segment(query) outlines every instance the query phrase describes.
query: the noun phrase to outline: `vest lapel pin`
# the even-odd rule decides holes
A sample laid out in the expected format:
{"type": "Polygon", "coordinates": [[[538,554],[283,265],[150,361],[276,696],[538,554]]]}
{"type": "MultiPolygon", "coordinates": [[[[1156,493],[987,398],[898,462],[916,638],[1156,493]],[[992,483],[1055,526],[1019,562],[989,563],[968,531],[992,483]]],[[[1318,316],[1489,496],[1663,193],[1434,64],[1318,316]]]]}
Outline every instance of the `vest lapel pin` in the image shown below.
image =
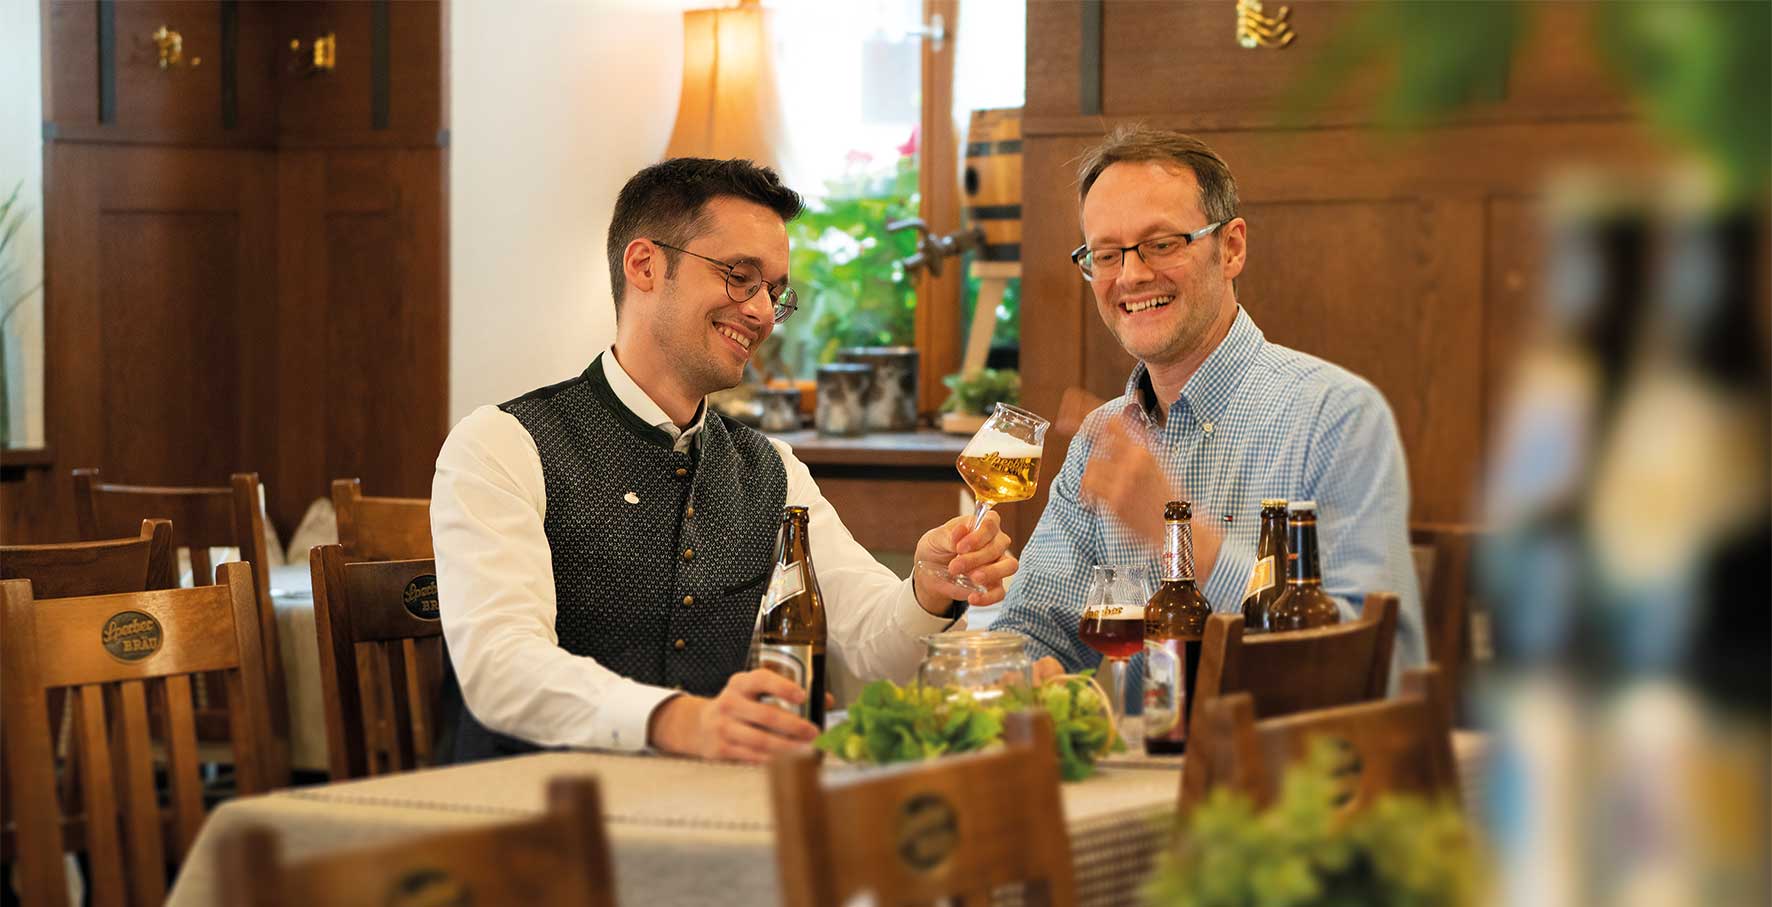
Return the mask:
{"type": "Polygon", "coordinates": [[[632,491],[628,491],[623,498],[629,505],[636,505],[640,503],[640,499],[636,493],[632,491]]]}

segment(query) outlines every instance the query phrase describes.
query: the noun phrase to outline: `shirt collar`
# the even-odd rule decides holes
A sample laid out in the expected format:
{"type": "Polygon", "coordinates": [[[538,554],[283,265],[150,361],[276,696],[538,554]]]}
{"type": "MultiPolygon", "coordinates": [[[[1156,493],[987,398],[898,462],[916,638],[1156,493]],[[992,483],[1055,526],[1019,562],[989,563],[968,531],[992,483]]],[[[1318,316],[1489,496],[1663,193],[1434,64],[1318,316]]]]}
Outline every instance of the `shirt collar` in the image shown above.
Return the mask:
{"type": "Polygon", "coordinates": [[[1141,361],[1136,364],[1124,388],[1129,409],[1140,411],[1151,424],[1160,425],[1165,421],[1169,407],[1184,399],[1197,419],[1214,422],[1225,411],[1238,384],[1265,342],[1265,336],[1239,304],[1236,317],[1226,336],[1186,382],[1178,399],[1159,407],[1146,365],[1141,361]]]}
{"type": "Polygon", "coordinates": [[[693,423],[686,428],[680,428],[650,396],[639,386],[618,362],[613,346],[600,357],[607,382],[619,401],[632,413],[647,423],[665,432],[674,441],[673,446],[681,451],[705,427],[706,401],[699,403],[693,423]]]}

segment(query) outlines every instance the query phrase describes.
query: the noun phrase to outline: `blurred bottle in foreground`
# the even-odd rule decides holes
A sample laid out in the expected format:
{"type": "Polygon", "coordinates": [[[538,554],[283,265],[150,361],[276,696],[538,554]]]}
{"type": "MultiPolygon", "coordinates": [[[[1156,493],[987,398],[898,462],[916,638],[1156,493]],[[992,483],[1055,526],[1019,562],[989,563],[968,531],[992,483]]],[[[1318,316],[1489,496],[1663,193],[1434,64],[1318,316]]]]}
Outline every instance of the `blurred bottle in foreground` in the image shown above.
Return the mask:
{"type": "Polygon", "coordinates": [[[1542,330],[1526,353],[1502,419],[1486,492],[1491,541],[1481,554],[1479,581],[1495,612],[1496,663],[1481,684],[1485,717],[1497,731],[1490,767],[1488,814],[1509,904],[1764,904],[1768,898],[1769,708],[1772,704],[1772,605],[1765,594],[1772,535],[1772,398],[1768,395],[1765,213],[1711,203],[1689,189],[1658,196],[1625,190],[1562,192],[1551,210],[1552,245],[1542,330]]]}

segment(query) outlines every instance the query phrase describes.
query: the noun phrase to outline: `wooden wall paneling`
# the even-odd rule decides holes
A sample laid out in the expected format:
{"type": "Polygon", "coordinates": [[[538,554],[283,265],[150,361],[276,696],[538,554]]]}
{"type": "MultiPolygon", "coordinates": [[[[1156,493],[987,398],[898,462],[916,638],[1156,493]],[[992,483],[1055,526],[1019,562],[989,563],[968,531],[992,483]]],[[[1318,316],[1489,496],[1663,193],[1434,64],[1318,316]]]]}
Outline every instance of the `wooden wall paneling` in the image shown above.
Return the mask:
{"type": "MultiPolygon", "coordinates": [[[[1107,2],[1104,7],[1102,70],[1103,112],[1114,116],[1164,112],[1194,114],[1275,111],[1299,77],[1310,71],[1329,34],[1359,12],[1362,3],[1292,0],[1290,22],[1300,37],[1284,51],[1244,49],[1235,40],[1236,12],[1234,3],[1168,2],[1107,2]]],[[[1365,101],[1358,92],[1351,98],[1337,97],[1338,113],[1365,101]]],[[[1270,15],[1278,4],[1268,6],[1270,15]]]]}
{"type": "MultiPolygon", "coordinates": [[[[1078,382],[1084,363],[1083,336],[1089,322],[1100,322],[1081,274],[1067,258],[1079,241],[1072,161],[1089,140],[1076,137],[1030,137],[1023,144],[1023,212],[1038,212],[1033,216],[1024,216],[1022,270],[1021,368],[1024,406],[1056,421],[1064,391],[1078,382]]],[[[1019,545],[1030,535],[1047,500],[1049,486],[1058,473],[1071,438],[1054,428],[1046,439],[1041,486],[1030,501],[1003,509],[1006,526],[1019,545]]],[[[1048,4],[1030,3],[1029,16],[1048,4]]],[[[1030,42],[1030,67],[1034,65],[1030,42]]]]}
{"type": "Polygon", "coordinates": [[[280,24],[284,32],[278,76],[279,142],[286,146],[436,145],[446,123],[442,45],[444,18],[440,1],[400,2],[352,0],[348,2],[309,2],[284,6],[280,24]],[[309,75],[296,65],[286,48],[290,40],[301,40],[305,50],[316,36],[329,32],[337,35],[337,68],[332,73],[309,75]]]}
{"type": "Polygon", "coordinates": [[[222,127],[222,86],[226,73],[222,57],[221,3],[216,0],[137,0],[115,3],[117,112],[113,126],[124,131],[149,129],[188,134],[215,132],[222,127]],[[150,35],[163,25],[182,35],[183,62],[163,70],[159,67],[157,46],[150,35]]]}
{"type": "Polygon", "coordinates": [[[1485,349],[1486,392],[1485,425],[1492,428],[1521,347],[1542,320],[1546,234],[1538,199],[1497,196],[1485,200],[1485,243],[1487,250],[1485,349]]]}
{"type": "MultiPolygon", "coordinates": [[[[859,544],[873,552],[912,553],[922,535],[930,529],[943,524],[960,513],[960,496],[965,487],[938,469],[926,478],[905,478],[910,471],[896,471],[892,477],[883,477],[879,469],[871,467],[822,467],[817,480],[821,492],[843,518],[844,524],[859,544]]],[[[1008,518],[1011,510],[1025,509],[1027,504],[1013,504],[1000,509],[1001,516],[1008,518]]],[[[1017,536],[1017,550],[1023,537],[1017,536]]]]}
{"type": "Polygon", "coordinates": [[[99,4],[95,2],[70,3],[42,0],[43,116],[45,122],[66,126],[96,126],[99,121],[99,75],[98,36],[99,4]]]}
{"type": "Polygon", "coordinates": [[[311,499],[322,494],[331,480],[325,461],[327,399],[331,376],[324,370],[328,310],[324,232],[324,206],[318,201],[325,197],[326,157],[324,152],[284,150],[277,155],[277,265],[279,297],[275,312],[278,342],[275,348],[276,374],[274,395],[277,409],[277,482],[265,484],[271,520],[282,530],[293,531],[311,499]]]}
{"type": "MultiPolygon", "coordinates": [[[[1034,117],[1069,117],[1079,114],[1081,100],[1078,75],[1081,56],[1081,4],[1075,1],[1029,0],[1026,6],[1026,97],[1024,109],[1024,138],[1026,119],[1034,117]]],[[[1027,183],[1024,156],[1024,188],[1027,183]]]]}

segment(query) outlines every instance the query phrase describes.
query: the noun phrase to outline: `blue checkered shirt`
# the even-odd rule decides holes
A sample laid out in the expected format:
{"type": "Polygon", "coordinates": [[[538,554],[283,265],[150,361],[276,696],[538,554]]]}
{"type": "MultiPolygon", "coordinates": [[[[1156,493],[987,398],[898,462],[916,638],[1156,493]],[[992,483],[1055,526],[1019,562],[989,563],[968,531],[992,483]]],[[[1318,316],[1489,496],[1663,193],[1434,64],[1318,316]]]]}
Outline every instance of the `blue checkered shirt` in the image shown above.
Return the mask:
{"type": "MultiPolygon", "coordinates": [[[[1125,412],[1151,429],[1157,461],[1194,501],[1194,520],[1214,520],[1226,536],[1213,570],[1200,587],[1215,612],[1238,612],[1255,560],[1261,498],[1317,501],[1320,557],[1325,589],[1340,602],[1345,620],[1356,617],[1367,591],[1395,592],[1402,598],[1394,661],[1398,668],[1423,664],[1426,650],[1419,591],[1408,540],[1409,493],[1403,450],[1391,410],[1379,391],[1366,380],[1319,358],[1269,342],[1241,307],[1227,337],[1202,363],[1164,414],[1157,406],[1144,364],[1135,366],[1122,396],[1092,411],[1073,440],[1042,517],[1022,553],[1020,568],[993,628],[1025,634],[1031,657],[1055,656],[1071,672],[1096,665],[1101,657],[1079,640],[1077,632],[1092,564],[1143,564],[1158,577],[1158,551],[1145,545],[1115,518],[1083,503],[1079,490],[1095,437],[1106,421],[1125,412]]],[[[1143,655],[1134,657],[1128,683],[1135,711],[1143,674],[1143,655]]],[[[1166,490],[1153,488],[1149,507],[1163,508],[1166,490]]]]}

